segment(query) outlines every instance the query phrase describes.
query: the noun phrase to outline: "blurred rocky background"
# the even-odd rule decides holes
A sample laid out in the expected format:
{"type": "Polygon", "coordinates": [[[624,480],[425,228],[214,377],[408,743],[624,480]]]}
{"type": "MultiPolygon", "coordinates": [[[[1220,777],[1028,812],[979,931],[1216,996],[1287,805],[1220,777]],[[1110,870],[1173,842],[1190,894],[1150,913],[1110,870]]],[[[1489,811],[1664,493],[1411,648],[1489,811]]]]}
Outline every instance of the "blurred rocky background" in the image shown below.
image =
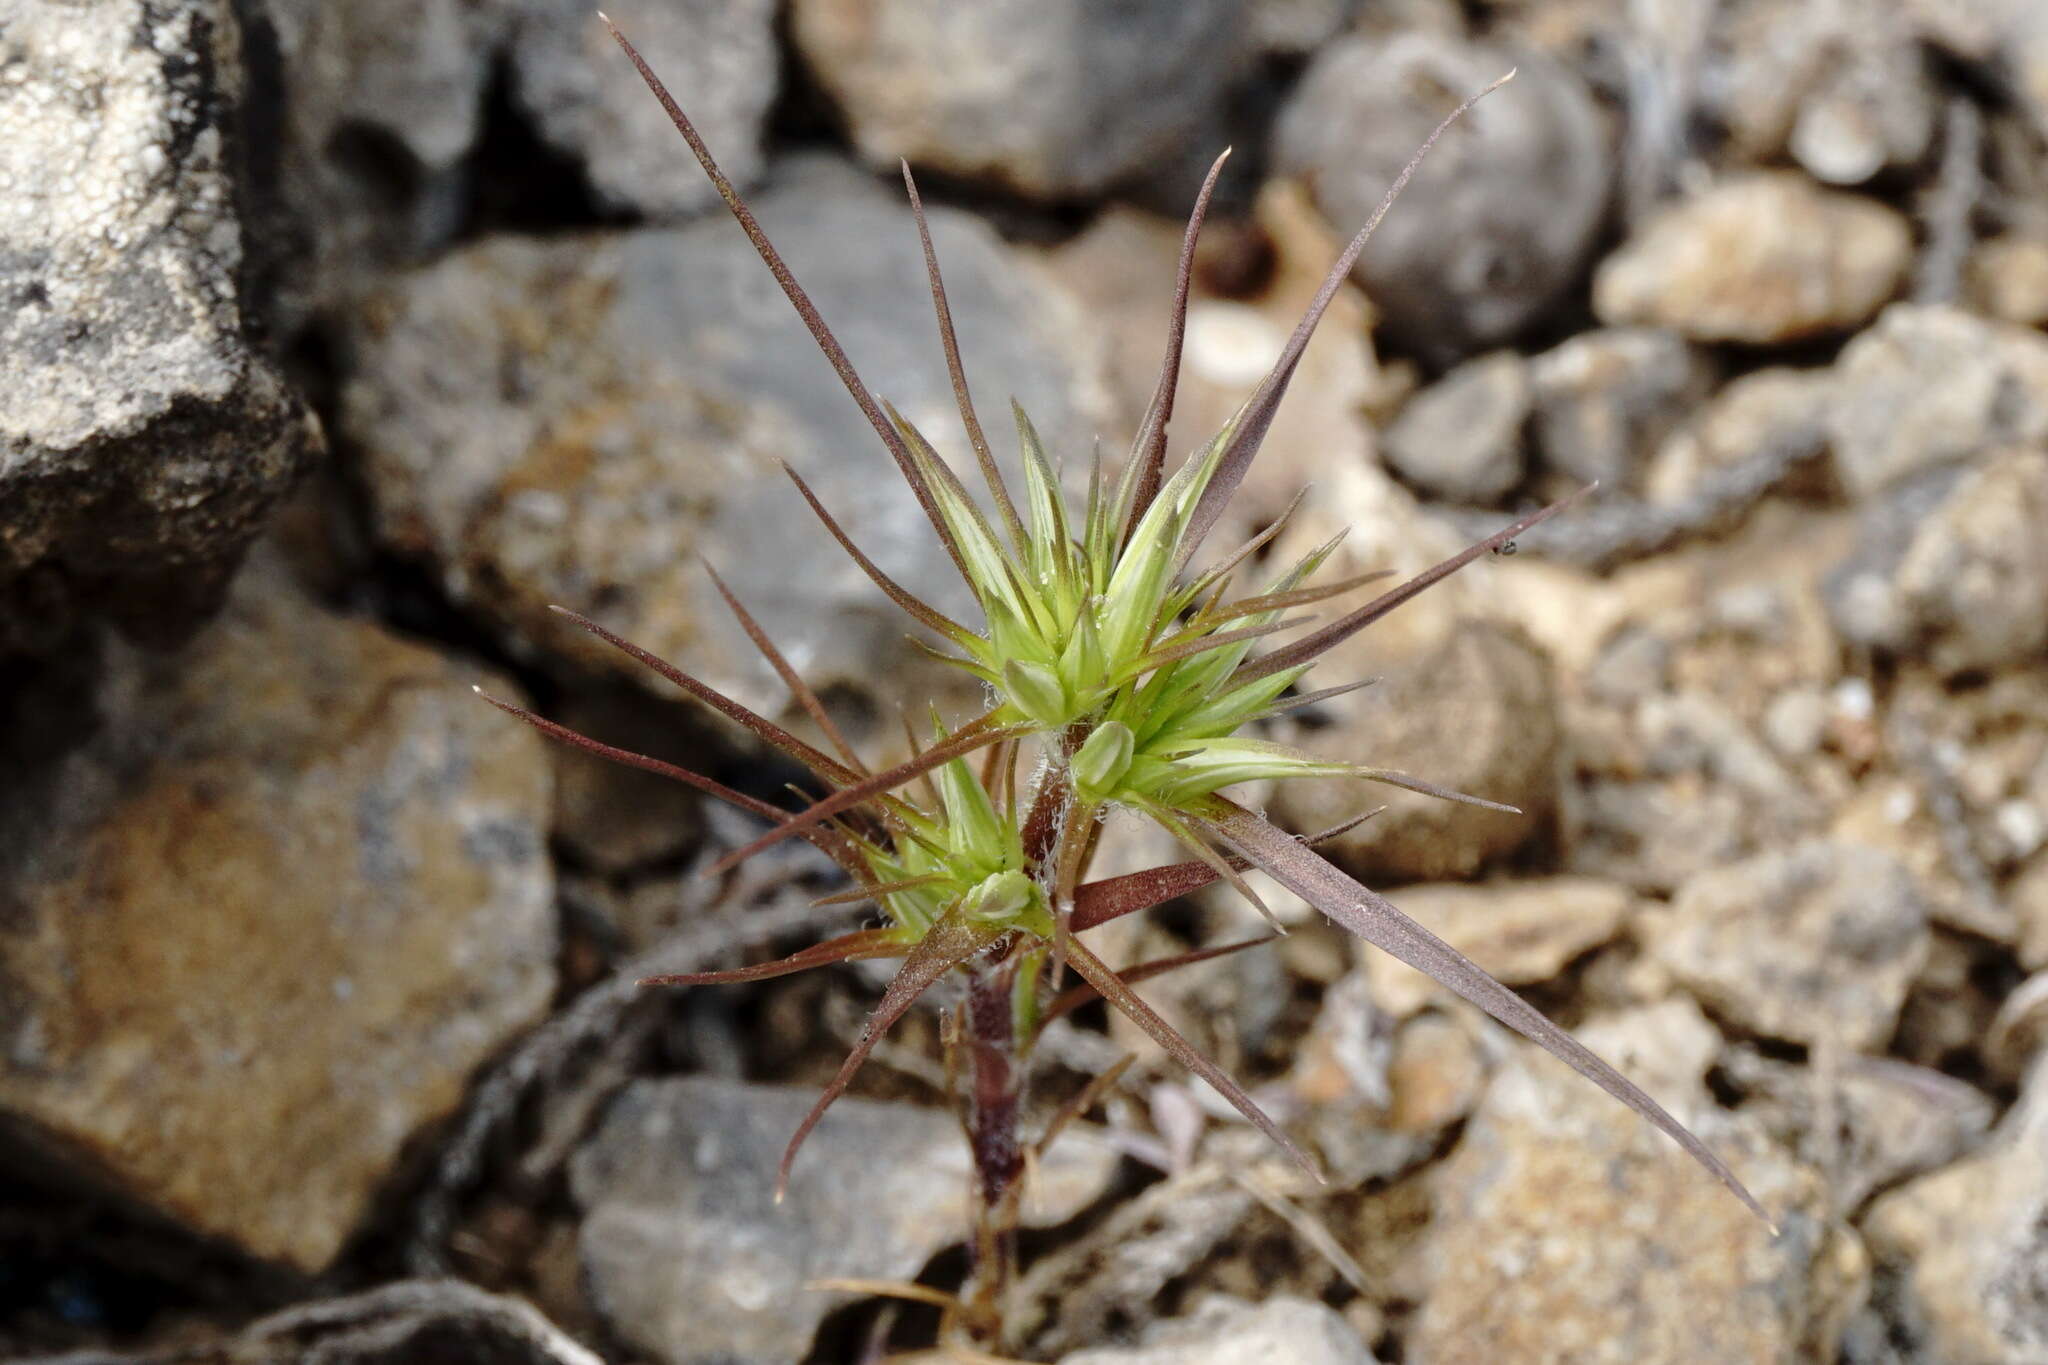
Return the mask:
{"type": "MultiPolygon", "coordinates": [[[[1049,1036],[1040,1100],[1054,1107],[1129,1047],[1141,1062],[1039,1175],[1020,1325],[1037,1360],[1144,1362],[2036,1362],[2048,1355],[2048,226],[2048,6],[2009,0],[614,0],[878,389],[961,455],[897,160],[920,172],[977,394],[1020,399],[1071,466],[1131,438],[1158,362],[1182,215],[1211,156],[1234,145],[1197,271],[1176,451],[1222,422],[1272,359],[1333,252],[1452,103],[1515,67],[1416,175],[1312,347],[1240,509],[1249,529],[1312,484],[1288,543],[1349,529],[1349,569],[1415,569],[1536,502],[1598,479],[1598,495],[1364,635],[1314,681],[1384,680],[1295,717],[1288,738],[1519,804],[1519,820],[1399,796],[1336,854],[1642,1081],[1725,1153],[1783,1224],[1775,1240],[1642,1123],[1428,984],[1303,916],[1279,945],[1154,982],[1150,996],[1318,1146],[1337,1179],[1313,1190],[1139,1038],[1086,1012],[1049,1036]]],[[[577,607],[765,708],[786,700],[723,614],[699,561],[715,563],[872,751],[898,745],[897,706],[968,700],[903,643],[905,625],[815,527],[776,463],[795,464],[891,574],[943,594],[949,569],[856,413],[660,114],[579,0],[0,0],[0,1356],[95,1361],[864,1362],[929,1338],[931,1311],[805,1287],[829,1276],[958,1282],[964,1179],[932,1014],[909,1020],[813,1140],[779,1209],[768,1168],[878,988],[858,970],[650,998],[633,978],[763,958],[848,923],[817,860],[779,852],[720,882],[697,872],[750,830],[682,790],[564,753],[472,698],[472,682],[771,798],[794,774],[556,623],[548,604],[577,607]]],[[[1102,950],[1131,960],[1240,936],[1250,912],[1205,896],[1105,934],[1102,950]]],[[[1362,793],[1337,782],[1277,802],[1298,829],[1353,812],[1362,793]]]]}

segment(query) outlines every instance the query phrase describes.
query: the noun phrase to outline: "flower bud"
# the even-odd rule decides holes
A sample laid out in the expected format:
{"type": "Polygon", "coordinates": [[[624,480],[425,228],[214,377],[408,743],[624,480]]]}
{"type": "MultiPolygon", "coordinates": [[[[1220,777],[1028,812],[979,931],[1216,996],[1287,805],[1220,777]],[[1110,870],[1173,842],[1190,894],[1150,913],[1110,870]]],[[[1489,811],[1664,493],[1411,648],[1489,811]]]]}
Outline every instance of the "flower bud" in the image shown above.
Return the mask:
{"type": "Polygon", "coordinates": [[[1129,727],[1119,722],[1109,721],[1097,726],[1072,757],[1071,766],[1075,788],[1087,799],[1099,801],[1112,795],[1131,767],[1135,746],[1135,736],[1129,727]]]}
{"type": "Polygon", "coordinates": [[[1020,871],[1008,870],[990,875],[966,893],[961,904],[962,913],[969,918],[990,922],[1000,922],[1015,919],[1035,902],[1037,889],[1034,883],[1020,871]]]}
{"type": "Polygon", "coordinates": [[[1070,718],[1065,690],[1057,673],[1047,666],[1030,661],[1013,659],[1004,664],[1003,675],[1009,700],[1036,723],[1051,727],[1064,726],[1070,718]]]}

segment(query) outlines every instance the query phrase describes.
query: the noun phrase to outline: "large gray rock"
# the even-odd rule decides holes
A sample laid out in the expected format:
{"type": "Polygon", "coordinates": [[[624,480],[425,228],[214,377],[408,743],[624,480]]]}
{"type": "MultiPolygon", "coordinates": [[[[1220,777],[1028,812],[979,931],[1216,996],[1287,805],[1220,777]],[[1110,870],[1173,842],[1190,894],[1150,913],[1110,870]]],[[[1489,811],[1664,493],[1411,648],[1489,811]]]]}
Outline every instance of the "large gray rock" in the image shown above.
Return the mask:
{"type": "Polygon", "coordinates": [[[2048,338],[2030,329],[1988,321],[1951,307],[1897,304],[1845,348],[1835,366],[1836,388],[1828,429],[1841,482],[1854,497],[1867,498],[1928,470],[1972,460],[2004,446],[2048,441],[2048,338]]]}
{"type": "MultiPolygon", "coordinates": [[[[355,376],[343,403],[350,437],[360,445],[382,535],[397,550],[432,564],[452,597],[498,624],[519,648],[565,652],[663,689],[659,679],[546,611],[551,602],[573,607],[763,709],[783,708],[787,694],[727,615],[697,558],[708,558],[817,688],[893,704],[910,686],[927,687],[904,637],[911,624],[822,530],[778,465],[796,467],[855,539],[892,576],[956,615],[972,610],[955,570],[875,436],[736,227],[720,218],[684,228],[558,240],[492,239],[403,279],[368,305],[354,329],[355,376]]],[[[933,327],[918,242],[907,211],[859,174],[825,160],[789,164],[756,211],[872,386],[972,474],[933,327]]],[[[993,235],[961,214],[936,210],[931,219],[966,360],[999,450],[1010,448],[1002,397],[1016,394],[1052,450],[1079,461],[1089,452],[1053,297],[1027,279],[993,235]]]]}
{"type": "Polygon", "coordinates": [[[1346,236],[1363,225],[1422,141],[1455,104],[1516,68],[1516,78],[1481,101],[1434,149],[1361,257],[1355,273],[1392,329],[1436,355],[1455,356],[1511,338],[1548,308],[1576,279],[1605,212],[1612,158],[1608,132],[1581,78],[1544,57],[1417,31],[1382,41],[1358,35],[1329,45],[1316,57],[1283,113],[1276,135],[1281,168],[1304,177],[1324,215],[1346,236]]]}
{"type": "Polygon", "coordinates": [[[2048,1164],[2041,1159],[2048,1142],[2048,1064],[2037,1060],[2019,1101],[1981,1152],[1957,1164],[1924,1176],[1876,1201],[1863,1223],[1878,1264],[1896,1278],[1897,1292],[1886,1302],[1921,1359],[2003,1365],[2021,1365],[2048,1356],[2048,1164]]]}
{"type": "MultiPolygon", "coordinates": [[[[911,1279],[937,1251],[965,1238],[970,1162],[956,1119],[942,1111],[842,1098],[811,1135],[793,1167],[788,1195],[778,1206],[773,1199],[777,1163],[795,1127],[815,1099],[814,1091],[699,1078],[637,1082],[618,1097],[571,1167],[571,1191],[583,1213],[577,1244],[595,1308],[625,1341],[669,1365],[792,1361],[802,1358],[834,1299],[801,1287],[822,1278],[911,1279]]],[[[1023,1204],[1026,1220],[1037,1227],[1062,1223],[1101,1195],[1117,1161],[1115,1153],[1084,1129],[1055,1143],[1023,1204]]]]}
{"type": "Polygon", "coordinates": [[[1061,1365],[1281,1365],[1375,1365],[1376,1357],[1343,1318],[1323,1304],[1283,1294],[1255,1306],[1220,1297],[1205,1300],[1190,1316],[1152,1324],[1139,1345],[1085,1350],[1062,1357],[1061,1365]]]}
{"type": "Polygon", "coordinates": [[[108,616],[142,639],[172,641],[210,613],[263,516],[319,442],[313,421],[254,343],[241,294],[243,235],[237,209],[242,36],[228,0],[126,0],[89,6],[26,0],[10,8],[0,33],[0,393],[0,655],[45,647],[83,619],[108,616]]]}
{"type": "MultiPolygon", "coordinates": [[[[345,308],[386,269],[417,262],[446,246],[473,213],[479,189],[473,166],[493,80],[502,78],[513,107],[608,211],[667,218],[702,211],[718,198],[655,100],[583,0],[265,0],[251,4],[278,65],[280,90],[269,144],[285,212],[280,246],[291,267],[280,274],[276,308],[286,325],[298,326],[320,311],[345,308]]],[[[745,191],[764,170],[761,127],[780,83],[768,0],[670,0],[620,8],[617,20],[676,94],[731,178],[745,191]]]]}
{"type": "Polygon", "coordinates": [[[463,166],[481,132],[492,58],[506,40],[514,15],[506,0],[356,0],[339,6],[320,0],[261,0],[250,6],[253,30],[275,54],[278,84],[270,142],[283,218],[273,250],[284,260],[273,305],[284,328],[295,328],[364,287],[379,269],[423,256],[450,241],[468,211],[470,192],[463,166]]]}
{"type": "Polygon", "coordinates": [[[453,1110],[475,1065],[546,1010],[554,985],[555,926],[546,842],[549,774],[538,737],[475,699],[471,680],[507,687],[364,623],[332,616],[278,585],[271,565],[252,564],[223,615],[175,658],[110,657],[97,688],[25,706],[19,744],[43,751],[9,755],[0,826],[0,1115],[79,1176],[252,1254],[317,1272],[341,1249],[421,1128],[453,1110]],[[64,752],[57,741],[74,728],[90,736],[64,752]]]}
{"type": "Polygon", "coordinates": [[[1110,6],[1079,0],[991,0],[966,6],[945,0],[902,0],[882,6],[859,0],[796,0],[790,28],[800,55],[845,116],[855,147],[870,164],[892,172],[899,160],[1046,199],[1091,195],[1184,154],[1188,141],[1213,140],[1212,156],[1225,140],[1213,121],[1239,70],[1248,23],[1241,0],[1134,0],[1110,6]]]}
{"type": "Polygon", "coordinates": [[[1665,326],[1697,341],[1780,344],[1853,329],[1872,317],[1896,292],[1911,258],[1912,234],[1903,216],[1874,200],[1821,189],[1801,175],[1777,171],[1739,177],[1661,211],[1601,264],[1594,281],[1594,309],[1605,323],[1665,326]]]}
{"type": "MultiPolygon", "coordinates": [[[[656,100],[584,0],[523,0],[525,16],[515,35],[512,62],[515,97],[545,141],[579,162],[602,207],[659,217],[679,217],[718,206],[719,197],[656,100]]],[[[729,178],[745,189],[764,171],[763,124],[779,86],[774,0],[666,0],[662,4],[621,5],[613,17],[679,102],[729,178]]]]}
{"type": "Polygon", "coordinates": [[[1792,1161],[1751,1123],[1714,1107],[1702,1081],[1720,1040],[1694,1007],[1675,1000],[1603,1019],[1579,1032],[1589,1046],[1634,1078],[1721,1153],[1781,1227],[1777,1236],[1650,1125],[1552,1058],[1522,1044],[1515,1063],[1501,1067],[1452,1158],[1435,1172],[1436,1210],[1419,1266],[1427,1282],[1404,1357],[1418,1365],[1487,1359],[1579,1365],[1833,1359],[1843,1309],[1861,1285],[1864,1257],[1852,1234],[1830,1232],[1822,1183],[1813,1170],[1792,1161]]]}
{"type": "Polygon", "coordinates": [[[1814,841],[1693,876],[1680,890],[1668,915],[1647,933],[1653,954],[1678,981],[1723,1017],[1760,1034],[1815,1045],[1831,1044],[1854,1050],[1880,1050],[1896,1026],[1901,1008],[1928,951],[1927,904],[1907,870],[1879,849],[1814,841]]]}

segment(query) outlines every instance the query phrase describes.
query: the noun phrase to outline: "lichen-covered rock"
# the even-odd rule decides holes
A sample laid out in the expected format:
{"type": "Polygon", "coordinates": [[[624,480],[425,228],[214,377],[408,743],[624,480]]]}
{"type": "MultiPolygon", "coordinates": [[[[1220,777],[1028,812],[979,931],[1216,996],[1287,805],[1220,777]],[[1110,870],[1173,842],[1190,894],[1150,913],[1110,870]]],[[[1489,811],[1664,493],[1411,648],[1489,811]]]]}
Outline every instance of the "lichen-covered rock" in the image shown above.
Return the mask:
{"type": "Polygon", "coordinates": [[[1153,1323],[1137,1346],[1093,1348],[1062,1357],[1061,1365],[1279,1365],[1376,1365],[1373,1353],[1338,1313],[1323,1304],[1282,1294],[1255,1305],[1219,1297],[1206,1300],[1189,1316],[1153,1323]]]}
{"type": "MultiPolygon", "coordinates": [[[[349,433],[360,446],[383,537],[397,550],[430,562],[453,598],[493,620],[519,647],[564,653],[662,689],[660,680],[547,611],[550,604],[569,605],[762,710],[781,710],[788,694],[729,617],[698,558],[707,558],[817,688],[875,702],[932,693],[953,670],[925,664],[904,639],[911,625],[819,526],[779,465],[788,461],[885,572],[956,615],[969,611],[964,586],[879,442],[736,227],[710,219],[686,228],[555,240],[493,238],[402,280],[367,306],[355,328],[356,375],[344,402],[349,433]]],[[[852,170],[815,158],[789,165],[754,207],[873,388],[969,468],[931,317],[918,241],[907,211],[852,170]]],[[[954,212],[935,211],[931,219],[970,378],[980,383],[991,431],[1004,429],[990,394],[1015,393],[1054,452],[1087,457],[1077,378],[1057,343],[1059,296],[1027,282],[993,235],[954,212]]]]}
{"type": "Polygon", "coordinates": [[[1523,1044],[1515,1064],[1502,1066],[1452,1158],[1435,1173],[1436,1215],[1422,1250],[1426,1290],[1407,1342],[1407,1360],[1427,1365],[1479,1359],[1582,1365],[1833,1359],[1840,1319],[1864,1276],[1863,1254],[1852,1234],[1829,1231],[1823,1185],[1815,1172],[1789,1159],[1752,1124],[1713,1107],[1702,1080],[1720,1041],[1695,1007],[1671,1001],[1603,1019],[1579,1031],[1587,1044],[1641,1084],[1722,1155],[1779,1224],[1778,1237],[1647,1123],[1546,1054],[1523,1044]]]}
{"type": "Polygon", "coordinates": [[[1346,779],[1285,784],[1275,793],[1274,807],[1295,830],[1324,829],[1384,800],[1387,811],[1327,845],[1338,859],[1370,879],[1391,883],[1466,878],[1549,830],[1558,799],[1560,738],[1552,664],[1522,633],[1484,620],[1456,626],[1440,644],[1391,668],[1375,657],[1371,630],[1324,656],[1310,686],[1328,686],[1385,669],[1383,681],[1328,703],[1324,719],[1296,738],[1310,753],[1409,773],[1445,787],[1515,806],[1520,814],[1506,814],[1346,779]]]}
{"type": "Polygon", "coordinates": [[[1765,172],[1736,178],[1661,211],[1601,264],[1594,281],[1594,309],[1605,323],[1665,326],[1697,341],[1781,344],[1855,328],[1871,318],[1897,290],[1911,257],[1911,231],[1901,215],[1874,200],[1819,188],[1797,173],[1765,172]]]}
{"type": "Polygon", "coordinates": [[[1464,503],[1492,503],[1513,489],[1523,479],[1525,430],[1533,407],[1528,365],[1517,353],[1502,351],[1467,362],[1412,398],[1385,433],[1383,453],[1389,467],[1427,494],[1464,503]]]}
{"type": "Polygon", "coordinates": [[[1276,135],[1280,167],[1305,179],[1325,217],[1346,234],[1362,226],[1430,130],[1461,100],[1515,69],[1515,79],[1480,101],[1432,152],[1365,250],[1354,273],[1393,330],[1434,355],[1453,357],[1511,339],[1552,304],[1576,279],[1605,212],[1612,161],[1607,130],[1581,78],[1539,54],[1510,51],[1448,35],[1412,32],[1381,40],[1361,35],[1339,40],[1319,52],[1284,111],[1276,135]]]}
{"type": "MultiPolygon", "coordinates": [[[[524,0],[525,14],[515,33],[511,65],[515,97],[544,141],[579,162],[601,206],[660,218],[679,217],[717,207],[720,200],[657,101],[648,93],[589,6],[580,0],[524,0]]],[[[764,171],[763,124],[779,85],[774,0],[670,0],[620,10],[622,30],[676,97],[728,176],[744,190],[764,171]]]]}
{"type": "Polygon", "coordinates": [[[968,5],[922,0],[875,5],[862,0],[796,0],[789,17],[796,47],[827,95],[839,105],[856,148],[871,164],[893,172],[899,160],[1038,197],[1060,199],[1093,194],[1183,153],[1191,135],[1224,140],[1211,123],[1239,70],[1246,8],[1235,0],[1144,0],[1107,6],[1078,0],[1006,0],[968,5]]]}
{"type": "Polygon", "coordinates": [[[2040,532],[2048,510],[2048,448],[2028,447],[2003,452],[1962,471],[1937,471],[1889,493],[1866,509],[1859,549],[1840,567],[1831,583],[1830,606],[1839,631],[1854,644],[1919,655],[1945,674],[1999,668],[2036,659],[2048,645],[2048,546],[2040,532]]]}
{"type": "Polygon", "coordinates": [[[1693,876],[1679,891],[1668,915],[1645,930],[1652,951],[1673,977],[1711,1008],[1737,1024],[1767,1036],[1814,1045],[1831,1044],[1853,1050],[1877,1050],[1888,1040],[1927,951],[1927,905],[1906,870],[1879,849],[1815,841],[1693,876]]]}
{"type": "Polygon", "coordinates": [[[1986,320],[1951,307],[1895,304],[1876,323],[1846,346],[1835,366],[1836,390],[1828,430],[1841,483],[1854,497],[1867,498],[1934,468],[1966,462],[2001,447],[2048,441],[2048,338],[2028,329],[1986,320]]]}
{"type": "Polygon", "coordinates": [[[1534,437],[1543,464],[1583,481],[1628,488],[1661,440],[1706,397],[1713,375],[1712,367],[1700,351],[1673,333],[1654,329],[1625,328],[1587,331],[1535,358],[1529,365],[1534,394],[1534,437]]]}
{"type": "Polygon", "coordinates": [[[46,649],[84,619],[110,618],[139,638],[170,644],[210,613],[262,518],[318,443],[315,423],[256,344],[242,293],[243,235],[238,206],[241,32],[227,0],[127,0],[90,6],[23,0],[0,27],[0,334],[7,379],[0,386],[0,655],[46,649]]]}
{"type": "Polygon", "coordinates": [[[2048,1062],[2037,1061],[2019,1102],[1980,1153],[1878,1198],[1862,1225],[1879,1266],[1895,1279],[1897,1290],[1884,1301],[1920,1359],[2003,1365],[2020,1365],[2048,1356],[2048,1169],[2041,1155],[2048,1148],[2048,1062]]]}
{"type": "MultiPolygon", "coordinates": [[[[695,1078],[636,1082],[618,1097],[571,1166],[571,1192],[583,1212],[577,1244],[594,1306],[620,1338],[667,1364],[801,1360],[834,1299],[798,1288],[820,1278],[911,1279],[934,1254],[966,1237],[969,1154],[954,1117],[940,1111],[842,1098],[811,1135],[793,1167],[788,1196],[775,1203],[776,1165],[789,1138],[815,1099],[814,1091],[695,1078]]],[[[1117,1162],[1115,1153],[1085,1130],[1069,1130],[1038,1167],[1023,1212],[1031,1226],[1056,1226],[1101,1195],[1117,1162]]]]}
{"type": "Polygon", "coordinates": [[[255,1255],[318,1271],[342,1247],[415,1134],[456,1107],[472,1068],[546,1008],[554,983],[552,881],[545,850],[549,777],[538,737],[481,704],[462,669],[366,624],[331,616],[274,584],[270,565],[252,565],[223,616],[174,659],[111,659],[83,743],[14,766],[0,810],[0,1109],[35,1142],[94,1182],[255,1255]]]}

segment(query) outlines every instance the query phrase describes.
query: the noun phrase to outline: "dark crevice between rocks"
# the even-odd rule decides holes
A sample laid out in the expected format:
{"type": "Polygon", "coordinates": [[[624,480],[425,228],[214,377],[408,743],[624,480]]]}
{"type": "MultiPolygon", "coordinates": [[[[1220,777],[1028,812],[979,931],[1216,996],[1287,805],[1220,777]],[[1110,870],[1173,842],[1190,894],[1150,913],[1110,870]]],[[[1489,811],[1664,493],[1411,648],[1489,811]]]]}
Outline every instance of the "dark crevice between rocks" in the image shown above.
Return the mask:
{"type": "Polygon", "coordinates": [[[310,1292],[305,1278],[196,1235],[160,1215],[106,1194],[48,1155],[46,1147],[11,1120],[0,1127],[0,1233],[0,1355],[65,1351],[88,1347],[139,1347],[172,1328],[186,1335],[195,1327],[225,1332],[310,1292]]]}
{"type": "MultiPolygon", "coordinates": [[[[580,160],[548,144],[514,97],[510,55],[500,54],[493,63],[487,84],[479,134],[464,169],[470,193],[463,220],[454,237],[458,244],[501,232],[548,236],[596,227],[633,226],[637,216],[605,210],[580,160]]],[[[688,155],[678,138],[677,155],[688,155]]]]}

